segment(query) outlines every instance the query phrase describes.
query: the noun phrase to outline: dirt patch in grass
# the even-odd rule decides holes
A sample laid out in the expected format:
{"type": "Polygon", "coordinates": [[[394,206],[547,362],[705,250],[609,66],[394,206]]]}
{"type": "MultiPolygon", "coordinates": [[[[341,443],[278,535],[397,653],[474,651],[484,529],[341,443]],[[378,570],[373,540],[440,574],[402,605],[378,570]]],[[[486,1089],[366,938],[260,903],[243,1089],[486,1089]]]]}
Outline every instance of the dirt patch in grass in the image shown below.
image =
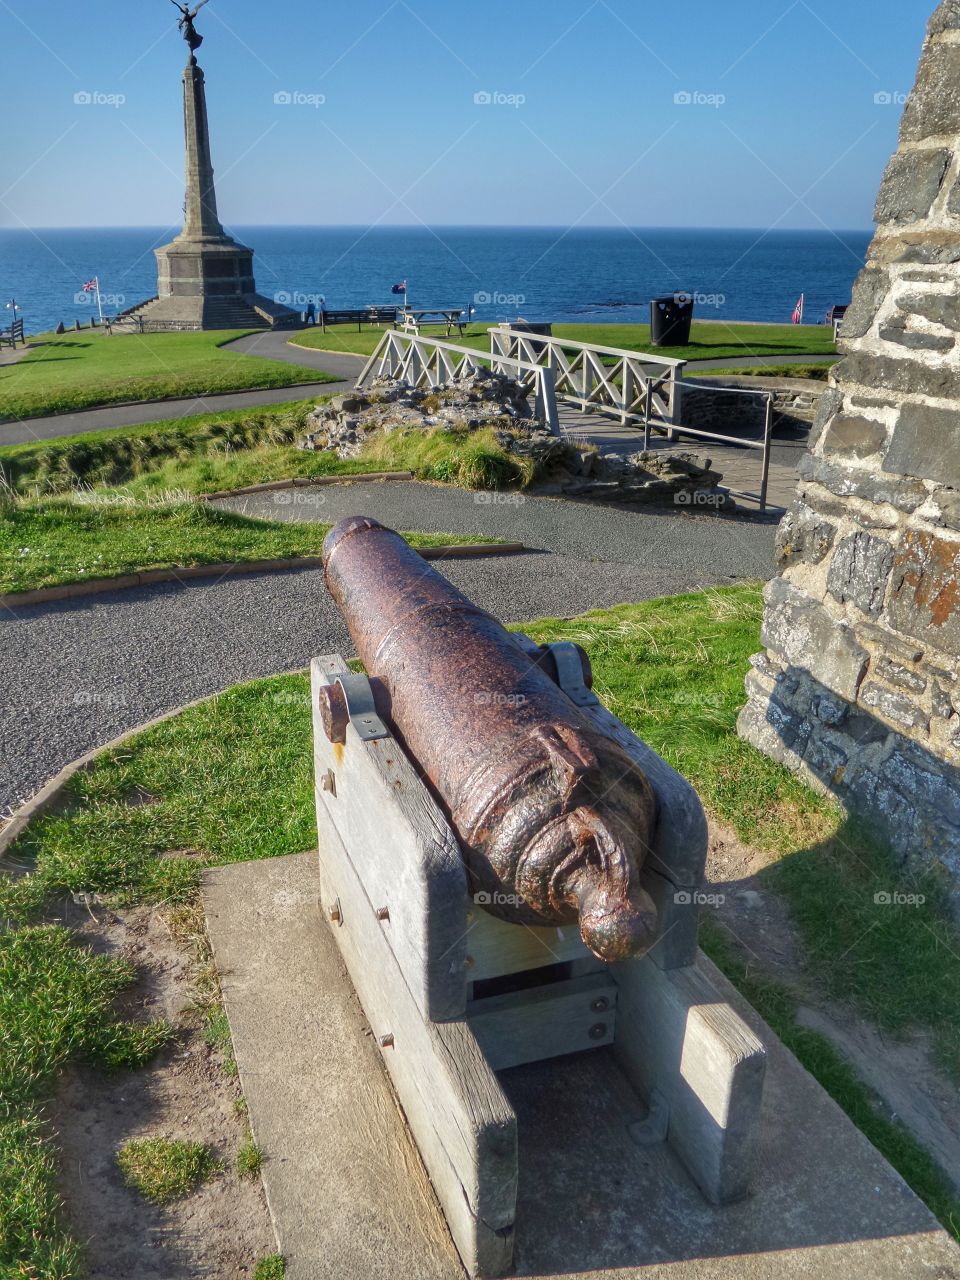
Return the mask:
{"type": "Polygon", "coordinates": [[[137,965],[141,980],[122,997],[130,1012],[142,1017],[165,1017],[181,1028],[175,1043],[146,1070],[109,1076],[94,1068],[71,1068],[64,1074],[48,1115],[61,1151],[60,1189],[73,1235],[85,1243],[91,1280],[186,1280],[198,1276],[253,1277],[258,1260],[275,1252],[276,1243],[259,1178],[240,1177],[235,1169],[237,1155],[249,1138],[238,1085],[224,1070],[223,1053],[206,1041],[202,1019],[194,1013],[196,962],[191,946],[175,940],[160,908],[139,908],[117,911],[94,905],[90,912],[70,905],[67,923],[78,930],[81,940],[100,952],[126,955],[137,965]],[[120,1147],[132,1140],[157,1137],[205,1143],[225,1167],[186,1197],[157,1208],[125,1184],[115,1156],[120,1147]]]}
{"type": "Polygon", "coordinates": [[[722,903],[704,906],[704,911],[746,957],[757,974],[787,987],[798,999],[797,1025],[824,1037],[851,1067],[876,1098],[877,1107],[886,1119],[901,1124],[931,1155],[960,1195],[960,1123],[956,1086],[936,1064],[931,1038],[916,1029],[900,1038],[885,1033],[843,1004],[829,999],[804,968],[804,945],[792,922],[786,902],[767,884],[764,874],[777,861],[776,856],[753,848],[739,839],[732,829],[711,821],[706,882],[707,895],[723,895],[722,903]]]}

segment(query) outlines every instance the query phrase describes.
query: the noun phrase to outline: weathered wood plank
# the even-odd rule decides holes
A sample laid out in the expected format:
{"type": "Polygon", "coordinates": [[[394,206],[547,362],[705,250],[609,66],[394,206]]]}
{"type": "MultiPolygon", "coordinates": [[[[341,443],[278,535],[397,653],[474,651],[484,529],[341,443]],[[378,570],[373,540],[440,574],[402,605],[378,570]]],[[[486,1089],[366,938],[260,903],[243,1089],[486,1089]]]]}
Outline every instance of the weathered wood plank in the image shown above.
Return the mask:
{"type": "Polygon", "coordinates": [[[475,904],[470,904],[467,912],[466,961],[468,978],[471,982],[549,966],[560,962],[593,956],[580,937],[577,926],[573,924],[560,927],[534,927],[505,922],[493,916],[475,904]]]}
{"type": "Polygon", "coordinates": [[[700,801],[690,784],[608,710],[599,703],[581,708],[597,726],[617,741],[642,768],[656,793],[660,816],[648,864],[660,874],[680,887],[699,887],[703,881],[707,848],[707,826],[700,801]]]}
{"type": "Polygon", "coordinates": [[[324,804],[318,800],[321,893],[324,904],[340,903],[340,923],[331,927],[397,1093],[464,1263],[471,1274],[500,1275],[510,1267],[517,1181],[517,1119],[465,1021],[434,1024],[425,1019],[415,1003],[324,804]]]}
{"type": "Polygon", "coordinates": [[[490,1066],[496,1070],[614,1043],[617,987],[608,973],[599,973],[475,1001],[468,1005],[467,1020],[490,1066]]]}
{"type": "Polygon", "coordinates": [[[462,1015],[466,1001],[466,875],[459,847],[450,827],[393,737],[362,742],[351,725],[343,746],[329,742],[320,723],[317,701],[318,688],[344,672],[333,668],[334,658],[326,657],[312,663],[312,693],[315,765],[318,787],[326,777],[332,789],[319,791],[319,799],[342,838],[373,908],[387,914],[376,925],[389,942],[417,1005],[428,1018],[440,1020],[462,1015]]]}
{"type": "Polygon", "coordinates": [[[737,1200],[748,1192],[759,1120],[766,1056],[762,1043],[696,966],[664,972],[648,956],[609,967],[619,992],[614,1052],[637,1091],[648,1103],[656,1091],[669,1107],[668,1140],[708,1199],[717,1205],[737,1200]]]}

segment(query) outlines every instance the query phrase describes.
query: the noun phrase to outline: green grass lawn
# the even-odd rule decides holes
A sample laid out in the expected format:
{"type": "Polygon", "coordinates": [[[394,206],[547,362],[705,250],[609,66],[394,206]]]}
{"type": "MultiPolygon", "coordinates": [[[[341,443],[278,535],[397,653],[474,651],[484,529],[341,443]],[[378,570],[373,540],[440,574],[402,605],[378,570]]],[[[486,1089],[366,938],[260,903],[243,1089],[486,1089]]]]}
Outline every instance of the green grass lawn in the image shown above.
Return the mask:
{"type": "Polygon", "coordinates": [[[0,480],[17,495],[38,496],[69,493],[79,488],[122,487],[125,496],[154,498],[171,493],[199,495],[282,479],[356,474],[384,470],[410,470],[420,479],[459,484],[467,488],[500,488],[527,485],[534,476],[528,460],[509,455],[489,429],[465,434],[440,430],[390,433],[370,441],[361,458],[340,460],[333,452],[298,450],[293,442],[307,431],[306,418],[316,401],[309,401],[160,422],[147,427],[122,428],[0,448],[0,480]]]}
{"type": "Polygon", "coordinates": [[[20,494],[40,495],[66,492],[78,487],[123,485],[172,462],[186,469],[199,460],[228,462],[259,446],[288,446],[306,431],[306,418],[317,403],[316,398],[243,410],[231,410],[165,420],[141,426],[115,428],[40,441],[0,447],[0,477],[7,487],[20,494]]]}
{"type": "MultiPolygon", "coordinates": [[[[765,325],[694,321],[690,345],[678,348],[651,348],[649,326],[640,324],[558,324],[554,326],[554,337],[687,360],[745,357],[771,358],[786,354],[835,355],[832,327],[822,326],[765,325]]],[[[297,332],[293,344],[311,348],[370,355],[384,336],[386,329],[367,326],[359,333],[356,326],[335,326],[324,333],[318,328],[297,332]]],[[[442,327],[426,328],[424,335],[485,351],[489,350],[489,326],[473,323],[462,338],[457,335],[447,338],[442,327]]]]}
{"type": "MultiPolygon", "coordinates": [[[[108,492],[92,494],[90,502],[66,498],[16,501],[0,504],[0,593],[19,592],[97,578],[119,576],[149,569],[318,555],[330,525],[316,522],[275,522],[248,518],[189,500],[150,504],[133,503],[108,492]]],[[[408,539],[419,547],[462,542],[495,541],[467,536],[412,533],[408,539]]]]}
{"type": "Polygon", "coordinates": [[[247,331],[108,335],[103,329],[31,338],[32,350],[16,364],[0,369],[0,422],[126,402],[136,402],[256,388],[271,388],[331,380],[319,371],[237,352],[224,345],[247,331]]]}
{"type": "MultiPolygon", "coordinates": [[[[0,1273],[63,1280],[75,1278],[77,1249],[58,1212],[55,1151],[40,1124],[38,1109],[65,1063],[85,1056],[121,1069],[141,1062],[170,1034],[162,1024],[119,1023],[109,999],[133,974],[72,945],[67,931],[40,925],[46,905],[65,892],[98,892],[119,906],[139,902],[191,904],[204,866],[297,853],[315,843],[309,680],[289,674],[241,685],[147,731],[72,779],[68,811],[34,820],[11,853],[31,875],[0,880],[0,989],[0,1136],[0,1273]],[[145,792],[157,803],[130,803],[145,792]]],[[[734,728],[748,657],[757,647],[762,604],[759,586],[736,586],[596,612],[570,621],[542,620],[523,627],[539,640],[572,639],[588,646],[597,690],[607,705],[691,780],[715,817],[734,827],[742,838],[778,856],[765,876],[784,895],[805,946],[810,979],[893,1035],[916,1028],[934,1040],[955,1076],[960,1076],[960,941],[936,885],[920,881],[929,895],[924,908],[895,913],[873,904],[873,891],[907,882],[881,848],[851,828],[836,806],[804,789],[791,774],[736,738],[734,728]]],[[[796,995],[764,974],[723,929],[719,910],[703,929],[703,945],[810,1070],[953,1232],[960,1232],[960,1203],[930,1157],[862,1084],[828,1041],[798,1024],[796,995]]]]}
{"type": "Polygon", "coordinates": [[[827,360],[798,363],[778,363],[760,364],[755,366],[705,370],[700,373],[693,371],[691,376],[708,378],[720,376],[743,377],[749,376],[795,378],[827,382],[830,371],[838,361],[839,356],[827,360]]]}

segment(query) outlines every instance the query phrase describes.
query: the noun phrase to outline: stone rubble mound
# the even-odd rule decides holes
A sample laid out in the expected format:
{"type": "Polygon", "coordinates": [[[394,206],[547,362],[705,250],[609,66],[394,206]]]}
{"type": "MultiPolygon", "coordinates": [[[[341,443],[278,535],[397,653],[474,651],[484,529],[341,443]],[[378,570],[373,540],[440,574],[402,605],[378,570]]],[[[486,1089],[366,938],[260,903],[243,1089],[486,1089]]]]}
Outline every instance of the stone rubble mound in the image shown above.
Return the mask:
{"type": "Polygon", "coordinates": [[[489,428],[504,451],[535,461],[538,479],[533,491],[601,501],[670,503],[691,508],[733,510],[736,504],[727,491],[719,487],[720,473],[713,470],[711,461],[689,453],[634,452],[628,455],[598,451],[594,446],[550,435],[532,415],[524,387],[508,376],[481,367],[426,391],[390,378],[376,378],[369,390],[348,392],[318,406],[308,418],[308,432],[297,444],[305,450],[331,450],[343,459],[358,458],[366,441],[379,433],[437,428],[460,432],[489,428]]]}

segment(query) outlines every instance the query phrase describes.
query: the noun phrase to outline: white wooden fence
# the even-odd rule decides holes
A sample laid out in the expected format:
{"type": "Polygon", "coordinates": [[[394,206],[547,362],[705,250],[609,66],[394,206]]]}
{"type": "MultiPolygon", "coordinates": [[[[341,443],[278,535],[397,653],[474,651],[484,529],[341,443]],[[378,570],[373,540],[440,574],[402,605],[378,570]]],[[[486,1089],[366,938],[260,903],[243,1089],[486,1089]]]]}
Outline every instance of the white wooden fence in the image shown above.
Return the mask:
{"type": "Polygon", "coordinates": [[[553,369],[539,361],[501,353],[495,360],[478,350],[438,339],[398,330],[386,332],[360,374],[356,384],[358,390],[374,377],[383,376],[402,380],[415,387],[434,387],[493,364],[497,371],[507,373],[521,384],[529,397],[533,399],[535,415],[553,435],[560,435],[560,429],[553,369]]]}
{"type": "Polygon", "coordinates": [[[623,426],[637,420],[668,428],[681,422],[681,380],[686,361],[637,352],[539,335],[502,326],[489,329],[493,367],[499,370],[501,360],[518,359],[548,368],[553,372],[556,397],[590,411],[617,417],[623,426]]]}

